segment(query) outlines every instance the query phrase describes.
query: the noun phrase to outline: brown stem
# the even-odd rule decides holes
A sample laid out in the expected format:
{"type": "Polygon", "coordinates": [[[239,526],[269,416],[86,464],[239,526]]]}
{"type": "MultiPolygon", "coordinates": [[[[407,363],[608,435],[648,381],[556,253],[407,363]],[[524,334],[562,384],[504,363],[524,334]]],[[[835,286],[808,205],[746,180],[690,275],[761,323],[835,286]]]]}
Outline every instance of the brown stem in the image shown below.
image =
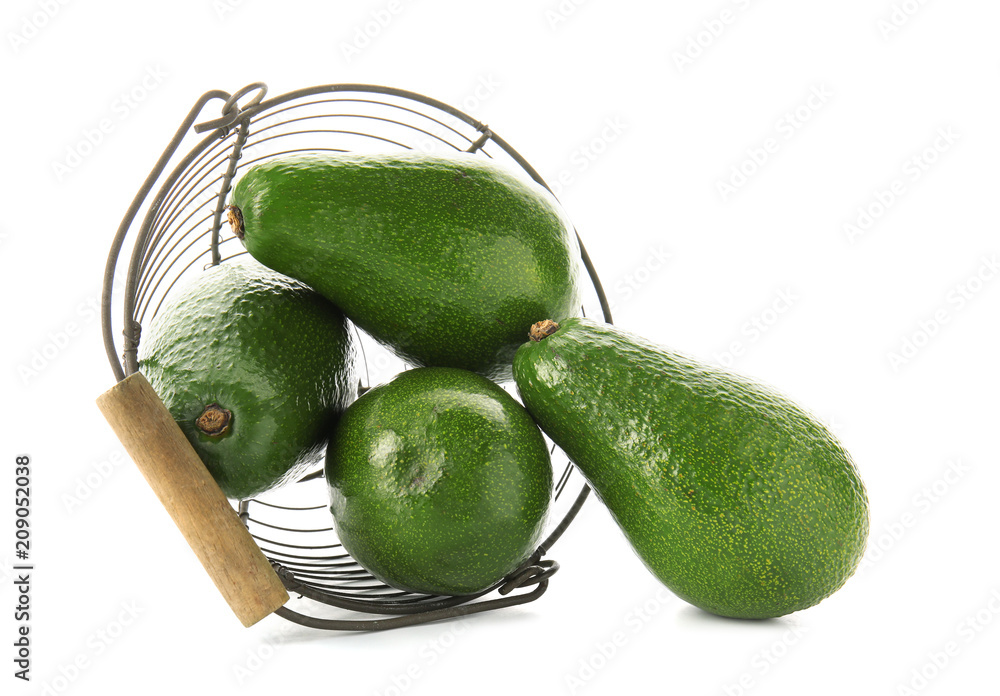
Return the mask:
{"type": "Polygon", "coordinates": [[[529,331],[529,337],[531,341],[537,342],[554,333],[559,329],[559,325],[555,322],[547,319],[534,324],[529,331]]]}
{"type": "Polygon", "coordinates": [[[243,213],[237,205],[231,205],[227,207],[227,219],[235,235],[239,240],[243,240],[245,234],[243,213]]]}
{"type": "Polygon", "coordinates": [[[231,411],[223,408],[219,405],[214,403],[205,407],[202,413],[196,420],[196,426],[205,434],[211,436],[218,436],[223,434],[228,430],[232,417],[231,411]]]}

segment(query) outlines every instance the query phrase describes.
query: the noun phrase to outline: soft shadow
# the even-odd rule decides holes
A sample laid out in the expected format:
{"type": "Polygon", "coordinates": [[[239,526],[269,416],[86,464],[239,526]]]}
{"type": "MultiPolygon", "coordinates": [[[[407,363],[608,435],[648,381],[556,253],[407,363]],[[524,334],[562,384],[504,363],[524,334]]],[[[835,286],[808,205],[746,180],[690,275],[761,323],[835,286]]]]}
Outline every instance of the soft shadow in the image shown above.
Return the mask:
{"type": "MultiPolygon", "coordinates": [[[[332,630],[309,628],[275,615],[267,617],[268,626],[261,625],[262,639],[289,644],[347,640],[360,643],[367,641],[385,641],[389,635],[418,644],[430,639],[438,638],[443,633],[462,633],[477,624],[530,622],[539,618],[528,611],[518,611],[525,609],[519,605],[467,615],[445,618],[419,624],[374,631],[332,630]]],[[[365,619],[372,618],[387,618],[382,616],[345,613],[335,618],[365,619]]]]}
{"type": "Polygon", "coordinates": [[[691,605],[685,605],[678,610],[677,615],[679,623],[691,626],[720,626],[730,627],[734,630],[752,630],[783,631],[797,624],[797,620],[790,615],[775,618],[761,619],[746,619],[725,617],[710,613],[691,605]]]}

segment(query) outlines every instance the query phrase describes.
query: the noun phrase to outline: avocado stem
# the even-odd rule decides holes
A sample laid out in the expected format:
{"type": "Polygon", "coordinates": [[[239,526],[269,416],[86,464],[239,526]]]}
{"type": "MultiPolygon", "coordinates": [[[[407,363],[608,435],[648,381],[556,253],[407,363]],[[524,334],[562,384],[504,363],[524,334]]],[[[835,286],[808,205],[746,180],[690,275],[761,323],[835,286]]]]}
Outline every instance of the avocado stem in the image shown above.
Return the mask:
{"type": "Polygon", "coordinates": [[[237,238],[242,241],[245,235],[243,214],[240,208],[235,205],[230,205],[226,208],[227,212],[227,220],[237,238]]]}
{"type": "Polygon", "coordinates": [[[210,436],[219,436],[223,434],[228,430],[232,417],[231,411],[223,408],[219,405],[214,403],[205,407],[202,413],[196,420],[196,425],[201,432],[210,436]]]}
{"type": "Polygon", "coordinates": [[[529,329],[529,339],[534,342],[539,342],[546,337],[556,332],[560,327],[556,322],[547,319],[536,323],[529,329]]]}

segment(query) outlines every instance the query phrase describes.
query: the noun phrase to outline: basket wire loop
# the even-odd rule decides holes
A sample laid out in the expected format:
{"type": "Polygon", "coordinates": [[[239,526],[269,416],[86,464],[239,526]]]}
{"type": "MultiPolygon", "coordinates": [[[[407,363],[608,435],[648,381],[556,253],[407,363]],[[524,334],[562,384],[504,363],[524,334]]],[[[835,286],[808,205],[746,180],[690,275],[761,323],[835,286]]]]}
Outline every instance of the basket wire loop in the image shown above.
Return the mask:
{"type": "Polygon", "coordinates": [[[231,125],[240,119],[243,113],[261,102],[267,91],[266,83],[258,82],[246,86],[231,95],[227,95],[227,98],[222,108],[222,116],[217,119],[195,125],[194,132],[201,133],[211,130],[221,130],[221,136],[225,135],[231,125]],[[256,89],[257,93],[242,109],[238,108],[238,100],[256,89]]]}
{"type": "MultiPolygon", "coordinates": [[[[437,146],[493,157],[486,147],[497,147],[539,185],[548,188],[538,171],[488,126],[447,104],[417,93],[378,85],[354,84],[321,85],[265,99],[267,85],[256,81],[231,94],[217,89],[206,93],[192,107],[132,201],[114,237],[105,269],[101,311],[104,344],[117,382],[137,371],[142,321],[155,314],[174,285],[200,260],[209,257],[203,269],[247,252],[241,249],[226,256],[221,232],[226,203],[246,148],[270,146],[275,139],[334,135],[408,148],[412,146],[388,136],[399,131],[407,138],[416,134],[437,146]],[[125,270],[121,361],[117,355],[111,297],[124,241],[133,229],[134,245],[125,270]],[[362,120],[368,130],[323,128],[324,119],[362,120]],[[168,173],[167,168],[190,133],[204,134],[168,173]],[[221,117],[198,121],[207,102],[222,99],[221,117]],[[373,132],[367,124],[388,127],[388,135],[373,132]],[[148,206],[137,228],[135,224],[143,206],[148,206]],[[474,131],[467,136],[461,123],[474,131]],[[442,114],[457,120],[454,126],[442,114]]],[[[289,592],[316,603],[380,618],[339,619],[306,614],[285,605],[274,613],[290,621],[313,628],[362,631],[383,630],[532,602],[544,593],[559,564],[543,557],[570,525],[591,491],[583,481],[579,493],[536,550],[520,567],[485,590],[468,596],[431,596],[397,590],[375,579],[350,557],[336,538],[326,504],[294,507],[258,499],[238,501],[239,516],[289,592]],[[279,523],[281,514],[315,522],[279,523]],[[498,597],[481,599],[495,591],[498,597]]],[[[593,285],[605,322],[613,322],[608,300],[584,243],[576,233],[582,262],[593,285]]],[[[256,150],[244,165],[286,152],[348,149],[311,146],[260,154],[256,150]]],[[[569,462],[555,486],[555,501],[560,500],[575,468],[569,462]]],[[[294,486],[321,485],[322,468],[302,477],[294,486]]],[[[359,382],[359,394],[370,387],[359,382]]]]}

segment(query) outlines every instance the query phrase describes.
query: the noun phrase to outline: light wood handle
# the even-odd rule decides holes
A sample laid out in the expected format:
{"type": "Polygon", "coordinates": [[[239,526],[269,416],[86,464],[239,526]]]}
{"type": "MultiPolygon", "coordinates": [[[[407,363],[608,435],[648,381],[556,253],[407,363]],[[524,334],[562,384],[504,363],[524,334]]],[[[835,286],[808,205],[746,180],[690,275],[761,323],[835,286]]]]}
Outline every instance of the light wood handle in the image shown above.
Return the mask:
{"type": "Polygon", "coordinates": [[[236,615],[245,626],[251,626],[286,603],[289,595],[268,561],[172,416],[144,376],[137,372],[121,381],[97,399],[98,406],[129,454],[236,615]]]}

